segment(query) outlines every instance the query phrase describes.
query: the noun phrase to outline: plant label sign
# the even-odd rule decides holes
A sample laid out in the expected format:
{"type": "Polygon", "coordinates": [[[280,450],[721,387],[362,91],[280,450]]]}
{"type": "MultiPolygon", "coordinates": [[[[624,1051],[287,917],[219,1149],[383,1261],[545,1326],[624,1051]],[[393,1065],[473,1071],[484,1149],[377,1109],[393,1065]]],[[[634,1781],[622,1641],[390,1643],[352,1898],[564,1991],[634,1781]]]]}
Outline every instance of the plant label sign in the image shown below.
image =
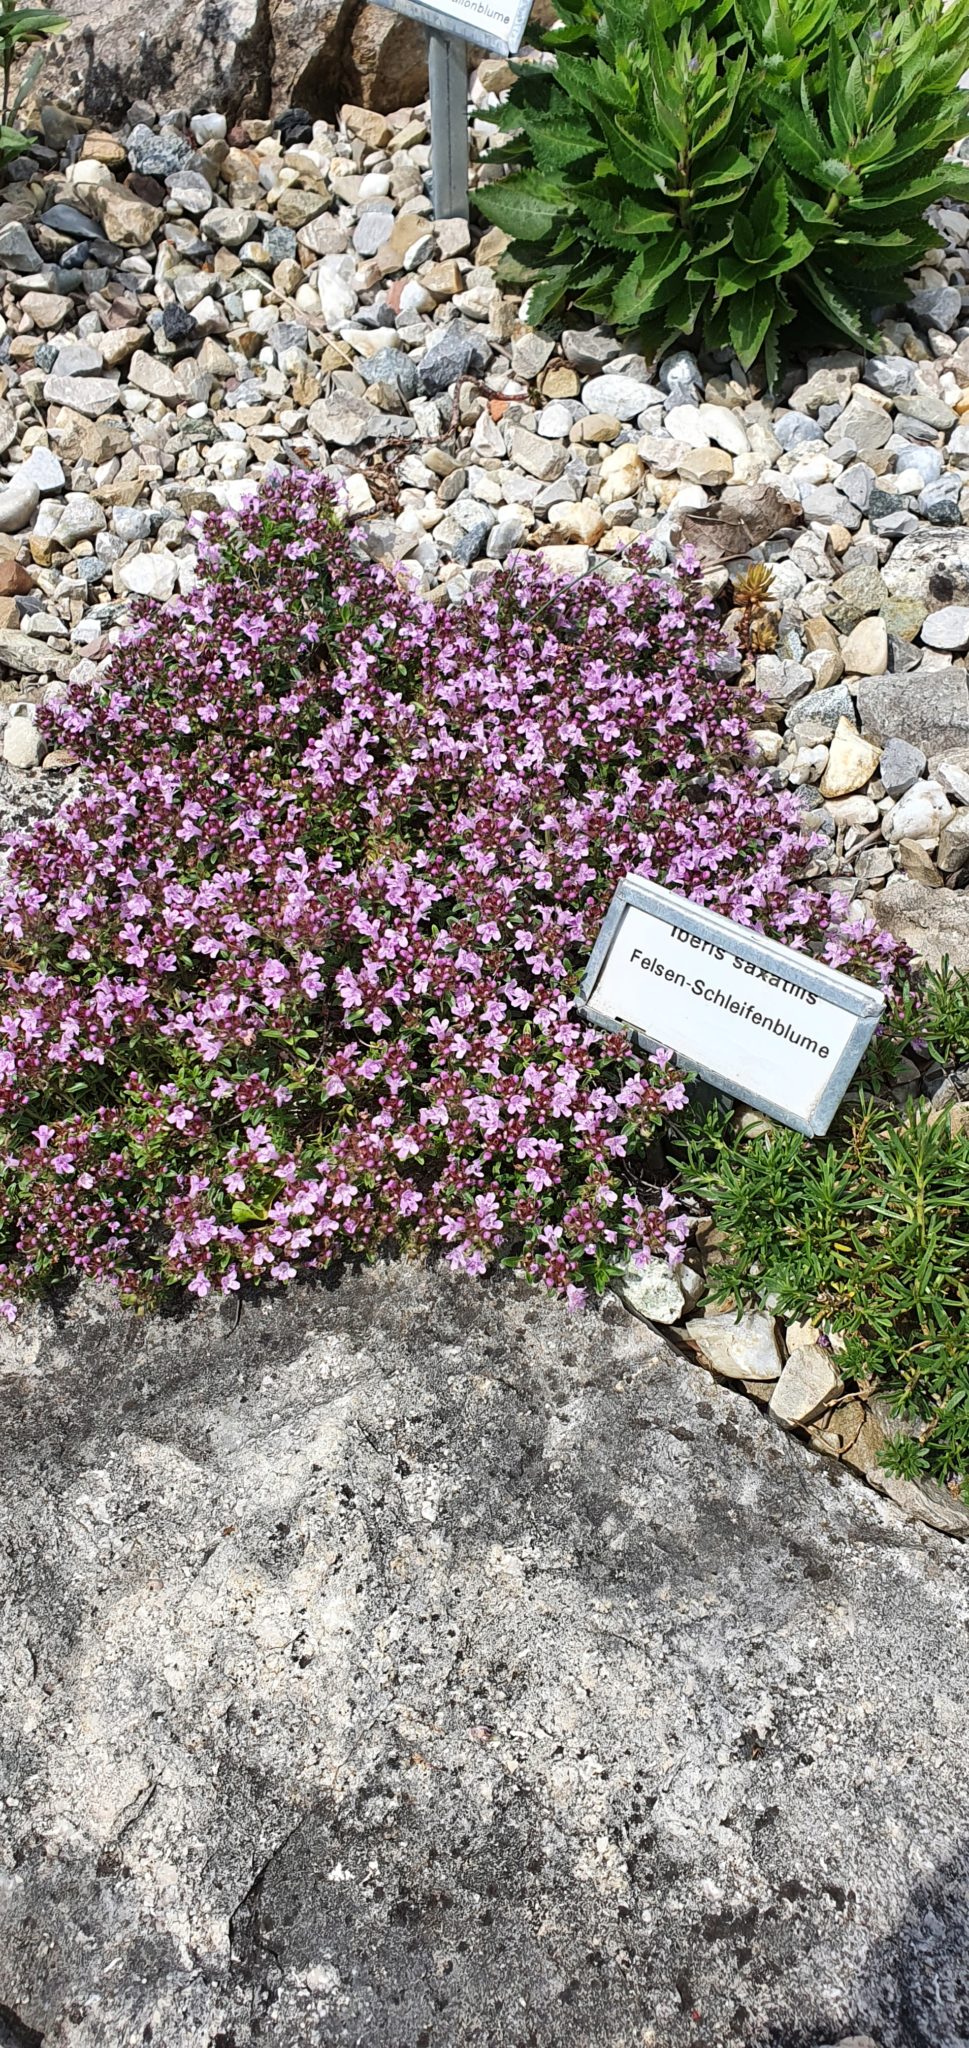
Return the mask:
{"type": "Polygon", "coordinates": [[[504,55],[515,54],[521,42],[533,0],[442,0],[439,5],[425,4],[425,0],[377,0],[379,4],[424,24],[428,28],[504,55]]]}
{"type": "Polygon", "coordinates": [[[877,990],[634,875],[618,886],[595,944],[581,990],[581,1008],[590,1021],[607,1030],[623,1030],[648,1049],[670,1048],[683,1068],[783,1124],[814,1136],[825,1133],[879,1020],[885,999],[877,990]]]}

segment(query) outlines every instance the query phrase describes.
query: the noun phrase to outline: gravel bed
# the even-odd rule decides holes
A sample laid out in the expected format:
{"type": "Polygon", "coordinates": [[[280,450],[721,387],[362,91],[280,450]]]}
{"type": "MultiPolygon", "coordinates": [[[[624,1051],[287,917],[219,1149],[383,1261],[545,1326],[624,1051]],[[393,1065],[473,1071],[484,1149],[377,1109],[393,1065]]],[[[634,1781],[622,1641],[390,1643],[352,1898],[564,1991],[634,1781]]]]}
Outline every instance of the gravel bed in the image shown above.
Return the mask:
{"type": "MultiPolygon", "coordinates": [[[[308,463],[340,479],[363,549],[453,601],[516,554],[537,550],[562,573],[622,575],[622,551],[645,535],[661,564],[689,541],[728,607],[732,581],[749,561],[767,561],[774,575],[754,663],[764,709],[755,744],[773,782],[796,789],[821,879],[929,957],[969,965],[969,370],[968,215],[955,206],[937,211],[938,251],[914,282],[906,317],[885,319],[883,357],[836,350],[794,366],[774,402],[734,361],[677,351],[655,367],[603,328],[533,331],[495,275],[505,236],[432,216],[427,107],[385,115],[347,105],[335,127],[290,113],[227,130],[224,117],[135,105],[116,134],[50,104],[41,110],[42,140],[11,168],[0,206],[0,693],[5,821],[50,807],[73,763],[61,748],[45,753],[34,716],[83,663],[102,663],[137,595],[163,601],[192,585],[195,514],[235,504],[274,467],[308,463]]],[[[474,178],[489,179],[490,127],[479,117],[509,83],[508,66],[489,58],[470,80],[474,178]]]]}

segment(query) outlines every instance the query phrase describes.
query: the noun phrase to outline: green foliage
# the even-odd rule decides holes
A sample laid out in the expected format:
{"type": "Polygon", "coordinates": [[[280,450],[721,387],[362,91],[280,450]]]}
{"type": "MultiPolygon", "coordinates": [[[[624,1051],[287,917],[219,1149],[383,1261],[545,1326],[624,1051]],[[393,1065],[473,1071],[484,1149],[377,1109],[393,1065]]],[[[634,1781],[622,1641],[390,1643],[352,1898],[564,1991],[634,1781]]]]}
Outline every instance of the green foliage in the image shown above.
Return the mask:
{"type": "Polygon", "coordinates": [[[36,47],[27,64],[12,102],[10,92],[12,71],[15,60],[31,45],[42,45],[46,39],[60,32],[67,24],[66,17],[53,10],[31,7],[20,7],[17,0],[0,0],[0,71],[2,75],[2,105],[0,109],[0,163],[19,155],[28,147],[27,138],[7,122],[15,121],[20,108],[35,83],[43,64],[43,47],[36,47]]]}
{"type": "Polygon", "coordinates": [[[772,382],[778,369],[778,334],[788,322],[866,342],[873,308],[907,296],[905,280],[933,240],[923,214],[932,202],[969,197],[969,166],[945,162],[946,152],[965,132],[964,95],[957,89],[969,36],[969,0],[915,0],[894,13],[860,0],[600,0],[558,0],[562,24],[543,38],[554,64],[520,64],[509,100],[492,117],[509,138],[495,156],[518,166],[512,177],[478,191],[480,211],[514,238],[503,272],[508,280],[535,280],[530,316],[537,325],[566,302],[637,334],[651,351],[694,335],[709,347],[730,346],[746,366],[764,350],[772,382]]]}
{"type": "MultiPolygon", "coordinates": [[[[969,1133],[922,1099],[901,1110],[895,1102],[864,1096],[841,1116],[827,1143],[775,1126],[766,1137],[745,1135],[727,1106],[694,1110],[678,1136],[679,1191],[703,1202],[722,1237],[722,1263],[712,1269],[715,1297],[749,1307],[771,1301],[782,1317],[819,1323],[845,1340],[838,1367],[848,1383],[874,1382],[916,1429],[887,1447],[884,1461],[901,1476],[959,1483],[969,1499],[969,1133]]],[[[947,964],[901,1006],[917,1023],[920,1042],[948,1065],[969,1057],[969,976],[952,973],[947,964]]]]}
{"type": "Polygon", "coordinates": [[[947,1069],[969,1061],[969,975],[957,973],[946,956],[938,970],[932,970],[926,974],[917,1024],[918,1037],[934,1060],[947,1069]]]}

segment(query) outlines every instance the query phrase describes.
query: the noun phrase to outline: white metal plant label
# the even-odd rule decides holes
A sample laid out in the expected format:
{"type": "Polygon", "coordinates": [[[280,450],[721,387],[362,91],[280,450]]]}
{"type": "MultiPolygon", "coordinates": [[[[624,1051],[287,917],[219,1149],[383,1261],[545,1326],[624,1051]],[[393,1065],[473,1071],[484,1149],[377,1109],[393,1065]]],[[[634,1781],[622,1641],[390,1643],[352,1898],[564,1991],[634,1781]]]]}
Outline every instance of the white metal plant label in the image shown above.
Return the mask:
{"type": "Polygon", "coordinates": [[[582,987],[582,1008],[591,1021],[607,1029],[622,1028],[648,1048],[669,1047],[683,1067],[784,1124],[815,1135],[826,1131],[877,1024],[885,998],[873,988],[634,875],[619,885],[599,934],[582,987]]]}
{"type": "Polygon", "coordinates": [[[438,0],[438,4],[430,4],[430,0],[377,0],[379,4],[423,23],[430,28],[502,54],[514,54],[520,45],[530,10],[531,0],[438,0]]]}

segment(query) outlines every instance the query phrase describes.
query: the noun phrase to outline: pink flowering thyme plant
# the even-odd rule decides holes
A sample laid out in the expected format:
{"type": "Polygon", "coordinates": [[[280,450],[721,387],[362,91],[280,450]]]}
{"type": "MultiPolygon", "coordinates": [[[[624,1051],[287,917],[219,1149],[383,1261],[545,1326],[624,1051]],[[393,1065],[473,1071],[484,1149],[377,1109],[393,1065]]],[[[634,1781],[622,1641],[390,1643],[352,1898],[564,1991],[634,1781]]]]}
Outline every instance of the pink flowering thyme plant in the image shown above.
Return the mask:
{"type": "Polygon", "coordinates": [[[8,1316],[18,1293],[82,1275],[113,1280],[128,1300],[149,1301],[176,1284],[201,1297],[402,1245],[477,1275],[502,1259],[578,1301],[634,1256],[676,1255],[687,1225],[652,1181],[651,1144],[686,1096],[672,1065],[586,1026],[574,1003],[578,981],[617,878],[634,869],[865,974],[885,969],[878,938],[836,931],[830,904],[804,884],[806,849],[792,810],[748,763],[744,702],[714,670],[716,619],[690,573],[660,582],[642,564],[624,584],[561,584],[533,565],[503,573],[460,606],[441,610],[358,557],[324,484],[308,477],[277,481],[239,517],[214,524],[192,596],[140,616],[103,678],[56,713],[57,728],[91,763],[85,792],[16,845],[1,911],[7,967],[0,1039],[1,1278],[8,1316]]]}

